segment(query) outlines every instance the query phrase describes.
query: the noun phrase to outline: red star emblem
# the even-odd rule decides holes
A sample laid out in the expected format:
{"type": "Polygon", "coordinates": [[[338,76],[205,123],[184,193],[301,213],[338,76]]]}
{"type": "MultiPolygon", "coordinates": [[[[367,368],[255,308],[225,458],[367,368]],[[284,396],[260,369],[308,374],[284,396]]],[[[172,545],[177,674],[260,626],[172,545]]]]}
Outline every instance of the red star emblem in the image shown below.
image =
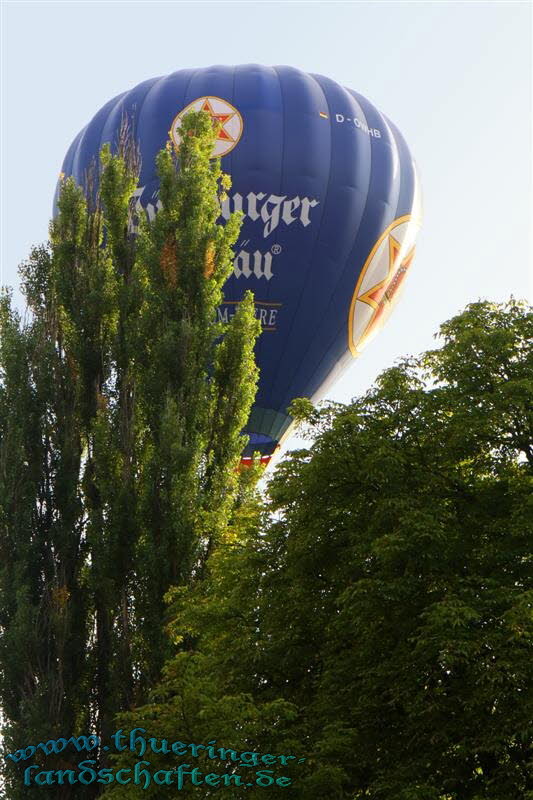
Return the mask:
{"type": "Polygon", "coordinates": [[[358,346],[360,346],[377,324],[385,311],[389,307],[411,264],[415,253],[415,247],[412,248],[402,261],[398,263],[401,244],[389,234],[389,266],[387,276],[375,286],[362,295],[358,299],[374,307],[374,313],[358,346]]]}
{"type": "Polygon", "coordinates": [[[235,116],[235,112],[227,113],[216,113],[212,107],[208,99],[206,99],[202,105],[201,110],[206,112],[210,115],[212,119],[218,121],[220,125],[219,131],[217,136],[217,140],[222,140],[228,142],[234,142],[235,140],[226,130],[224,126],[235,116]]]}

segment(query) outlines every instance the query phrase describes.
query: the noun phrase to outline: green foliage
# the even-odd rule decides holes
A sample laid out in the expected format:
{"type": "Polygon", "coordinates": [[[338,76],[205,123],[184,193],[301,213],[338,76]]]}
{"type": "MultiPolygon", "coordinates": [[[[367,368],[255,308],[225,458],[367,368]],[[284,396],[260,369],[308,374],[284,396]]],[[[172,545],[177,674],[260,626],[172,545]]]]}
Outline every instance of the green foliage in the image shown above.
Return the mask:
{"type": "MultiPolygon", "coordinates": [[[[184,119],[179,156],[169,147],[157,156],[163,207],[152,223],[134,217],[131,196],[137,182],[138,156],[124,128],[118,156],[103,148],[98,196],[65,180],[48,246],[34,249],[20,271],[31,316],[21,320],[5,292],[0,301],[0,683],[6,751],[62,736],[145,727],[149,736],[255,752],[306,757],[274,770],[292,779],[292,788],[268,787],[269,798],[363,800],[533,800],[533,646],[531,533],[533,448],[533,319],[530,309],[513,300],[504,306],[479,301],[441,327],[441,347],[384,372],[369,392],[346,407],[333,404],[317,412],[305,398],[294,402],[290,413],[317,437],[312,448],[293,453],[278,469],[263,500],[254,490],[260,467],[238,472],[243,430],[258,380],[252,351],[260,329],[248,294],[228,326],[217,324],[215,311],[229,273],[240,220],[235,214],[224,227],[217,224],[219,204],[230,184],[210,155],[214,136],[209,118],[200,112],[184,119]]],[[[10,798],[92,798],[104,787],[23,788],[20,769],[6,770],[10,798]]],[[[236,772],[250,779],[255,769],[201,757],[192,761],[205,772],[236,772]]],[[[160,797],[161,789],[113,785],[106,797],[160,797]]],[[[219,797],[262,797],[264,788],[216,788],[219,797]]],[[[172,769],[179,759],[150,753],[151,770],[172,769]]],[[[80,756],[46,757],[47,769],[72,766],[80,756]]],[[[138,758],[123,752],[112,764],[129,767],[138,758]]],[[[214,795],[189,784],[178,794],[214,795]]]]}
{"type": "MultiPolygon", "coordinates": [[[[203,579],[188,587],[175,588],[169,594],[171,617],[169,631],[178,653],[165,664],[163,681],[151,692],[151,702],[119,717],[118,726],[125,731],[141,726],[148,731],[147,735],[174,742],[205,743],[216,739],[218,746],[236,750],[277,754],[300,754],[301,743],[292,734],[297,711],[294,703],[283,698],[257,695],[261,638],[258,615],[258,573],[264,560],[255,550],[262,514],[260,501],[253,489],[254,480],[250,470],[244,470],[238,504],[228,526],[212,548],[203,579]]],[[[171,769],[184,760],[206,773],[232,773],[236,766],[230,761],[210,760],[201,755],[193,759],[147,753],[152,775],[159,769],[171,769]]],[[[104,793],[111,798],[160,797],[161,788],[153,783],[150,788],[112,786],[104,793]]],[[[216,788],[220,798],[238,797],[253,790],[230,787],[216,788]]],[[[112,760],[115,767],[131,768],[138,757],[127,752],[112,760]]],[[[200,789],[188,783],[178,794],[208,796],[206,787],[200,789]]],[[[298,772],[294,766],[277,767],[275,775],[290,775],[298,772]]],[[[236,772],[248,780],[253,776],[254,768],[240,768],[236,772]]],[[[287,789],[268,787],[269,795],[280,798],[287,789]]],[[[178,791],[168,786],[164,792],[171,796],[178,791]]]]}
{"type": "MultiPolygon", "coordinates": [[[[69,179],[63,182],[57,219],[51,224],[49,245],[34,249],[20,271],[31,316],[22,322],[4,295],[0,310],[0,620],[3,635],[0,652],[1,700],[7,720],[4,732],[6,752],[53,738],[97,730],[104,738],[114,730],[113,715],[144,699],[172,648],[164,629],[167,590],[199,580],[211,548],[225,530],[239,491],[238,464],[244,443],[241,432],[254,399],[257,379],[253,350],[260,327],[249,295],[227,327],[215,322],[222,287],[232,269],[232,248],[240,227],[239,214],[220,226],[220,202],[230,185],[217,160],[210,159],[215,134],[209,117],[201,111],[184,119],[179,157],[168,147],[157,158],[163,207],[152,223],[135,217],[131,197],[137,183],[138,155],[125,126],[117,156],[104,146],[101,157],[98,195],[90,185],[87,195],[69,179]]],[[[97,787],[23,788],[19,769],[8,773],[11,797],[94,797],[97,787]]],[[[47,757],[47,769],[55,769],[61,760],[47,757]]]]}
{"type": "MultiPolygon", "coordinates": [[[[327,408],[317,414],[303,401],[292,408],[318,435],[310,451],[300,450],[282,463],[270,484],[270,498],[265,509],[246,500],[212,552],[203,582],[174,594],[171,630],[176,643],[187,648],[166,664],[164,678],[147,705],[121,721],[124,729],[141,723],[152,735],[198,742],[216,738],[226,745],[273,753],[296,753],[308,759],[290,769],[292,797],[380,800],[518,800],[532,796],[533,647],[531,533],[533,365],[531,354],[533,316],[526,306],[511,300],[506,306],[476,302],[441,328],[442,347],[384,372],[373,389],[347,407],[327,408]]],[[[263,789],[232,789],[234,796],[260,796],[263,789]]],[[[283,796],[287,789],[270,788],[270,797],[283,796]]],[[[156,763],[166,769],[168,755],[156,763]]],[[[178,795],[169,786],[165,796],[178,795]]]]}

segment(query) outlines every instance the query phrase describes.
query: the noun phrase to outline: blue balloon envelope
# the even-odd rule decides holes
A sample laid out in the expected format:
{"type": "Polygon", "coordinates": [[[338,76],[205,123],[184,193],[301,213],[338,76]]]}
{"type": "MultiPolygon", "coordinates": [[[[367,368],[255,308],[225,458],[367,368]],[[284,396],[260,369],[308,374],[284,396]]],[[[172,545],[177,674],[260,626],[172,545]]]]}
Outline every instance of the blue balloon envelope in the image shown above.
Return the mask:
{"type": "Polygon", "coordinates": [[[400,131],[364,97],[326,77],[283,66],[269,67],[252,65],[184,69],[163,77],[148,80],[108,102],[76,137],[63,162],[62,173],[85,185],[87,172],[106,141],[116,150],[122,121],[126,116],[140,146],[142,165],[136,197],[138,206],[151,217],[158,211],[158,185],[154,158],[170,138],[179,145],[181,119],[189,110],[204,110],[221,123],[213,155],[221,157],[223,170],[232,176],[232,188],[220,211],[222,220],[238,209],[245,215],[236,248],[233,273],[224,287],[224,303],[217,309],[220,320],[230,319],[247,288],[253,291],[262,330],[255,352],[261,373],[257,397],[246,431],[251,436],[244,458],[258,450],[267,461],[290,426],[287,407],[293,398],[305,396],[317,400],[379,330],[395,304],[414,253],[415,240],[420,224],[420,192],[414,162],[400,131]]]}

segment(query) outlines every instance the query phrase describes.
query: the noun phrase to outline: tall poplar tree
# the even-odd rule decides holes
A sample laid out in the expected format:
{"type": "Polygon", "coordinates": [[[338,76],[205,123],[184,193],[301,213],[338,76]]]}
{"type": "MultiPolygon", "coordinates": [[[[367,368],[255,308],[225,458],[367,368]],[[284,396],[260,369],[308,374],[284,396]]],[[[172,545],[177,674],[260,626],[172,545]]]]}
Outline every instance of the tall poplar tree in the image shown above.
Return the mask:
{"type": "MultiPolygon", "coordinates": [[[[29,313],[22,318],[4,292],[0,308],[0,696],[6,720],[3,732],[6,753],[55,738],[96,732],[104,738],[112,732],[115,713],[142,701],[170,651],[165,629],[165,594],[172,585],[187,585],[201,577],[207,556],[227,524],[239,486],[238,461],[244,443],[241,433],[254,398],[257,376],[253,352],[259,329],[251,294],[247,294],[229,325],[215,322],[222,287],[232,268],[232,248],[241,225],[238,214],[220,226],[220,202],[229,185],[217,159],[210,159],[215,134],[209,117],[203,111],[186,116],[179,156],[169,147],[158,154],[162,209],[152,222],[136,218],[131,198],[138,179],[138,154],[125,124],[117,155],[102,149],[98,193],[91,184],[86,193],[70,179],[63,182],[57,219],[50,226],[50,243],[34,249],[21,271],[29,313]]],[[[39,755],[5,769],[11,800],[30,797],[87,798],[98,795],[99,786],[23,787],[20,775],[28,763],[40,763],[50,770],[74,765],[81,759],[72,747],[58,755],[39,755]]]]}

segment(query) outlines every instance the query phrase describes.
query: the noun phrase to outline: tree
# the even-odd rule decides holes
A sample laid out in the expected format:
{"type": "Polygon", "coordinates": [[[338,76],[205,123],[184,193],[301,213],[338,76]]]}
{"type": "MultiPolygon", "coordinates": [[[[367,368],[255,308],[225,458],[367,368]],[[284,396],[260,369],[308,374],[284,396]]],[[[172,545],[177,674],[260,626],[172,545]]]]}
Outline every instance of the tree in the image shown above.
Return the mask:
{"type": "MultiPolygon", "coordinates": [[[[304,400],[293,405],[293,413],[309,423],[316,438],[312,448],[294,453],[281,464],[272,481],[266,510],[248,511],[213,551],[205,581],[174,598],[173,636],[189,637],[190,649],[172,658],[150,704],[124,719],[124,727],[143,723],[154,735],[203,742],[217,737],[225,746],[308,757],[305,763],[291,765],[292,797],[384,800],[514,800],[532,797],[533,645],[531,543],[531,518],[533,362],[531,352],[533,317],[529,308],[512,300],[506,306],[477,302],[441,327],[442,347],[385,371],[367,395],[345,407],[331,406],[317,413],[304,400]]],[[[262,788],[219,789],[220,796],[259,796],[262,788]]],[[[285,788],[269,787],[271,797],[284,797],[285,788]]],[[[169,756],[154,760],[162,769],[169,756]]],[[[109,795],[122,797],[118,786],[109,795]]]]}
{"type": "MultiPolygon", "coordinates": [[[[97,193],[93,174],[86,194],[69,179],[64,182],[48,246],[35,248],[21,270],[30,317],[22,320],[4,294],[0,322],[0,555],[1,699],[7,721],[4,733],[6,751],[94,730],[105,739],[113,730],[114,714],[142,700],[157,677],[170,647],[164,629],[166,590],[199,579],[210,551],[227,523],[239,486],[238,462],[243,445],[242,430],[254,398],[257,376],[252,350],[259,332],[251,294],[247,294],[229,326],[216,323],[216,308],[232,265],[232,250],[241,222],[234,214],[224,227],[218,223],[220,201],[229,185],[217,159],[210,159],[215,134],[209,116],[192,112],[183,122],[179,160],[169,147],[157,157],[163,207],[153,222],[135,218],[131,198],[138,179],[138,155],[125,122],[117,155],[103,147],[97,193]]],[[[95,797],[101,786],[22,787],[23,762],[7,772],[12,797],[95,797]]],[[[64,751],[59,757],[34,758],[51,770],[80,761],[78,753],[64,751]]]]}

